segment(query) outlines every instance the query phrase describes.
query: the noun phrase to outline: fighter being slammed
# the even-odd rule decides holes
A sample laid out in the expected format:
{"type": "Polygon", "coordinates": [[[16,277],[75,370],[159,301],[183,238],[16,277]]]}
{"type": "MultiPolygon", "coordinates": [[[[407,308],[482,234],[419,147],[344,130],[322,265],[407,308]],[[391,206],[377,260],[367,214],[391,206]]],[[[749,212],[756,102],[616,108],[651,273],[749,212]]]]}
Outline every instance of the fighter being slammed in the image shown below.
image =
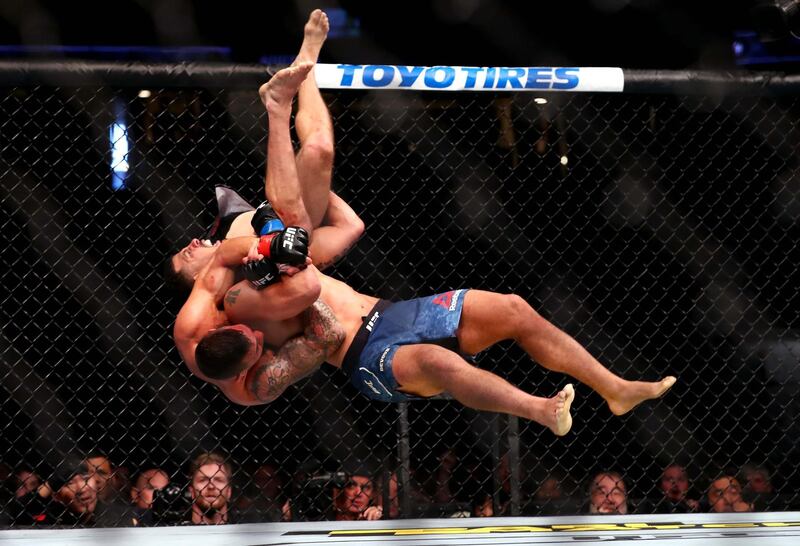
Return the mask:
{"type": "MultiPolygon", "coordinates": [[[[575,394],[572,385],[567,385],[551,399],[527,394],[497,375],[469,364],[462,355],[474,355],[502,340],[512,340],[543,367],[572,376],[601,394],[614,415],[625,414],[643,401],[659,397],[676,382],[673,376],[654,382],[628,381],[609,371],[572,338],[547,321],[519,296],[464,289],[401,302],[390,302],[357,292],[346,284],[320,273],[313,265],[260,291],[243,281],[234,286],[231,268],[247,255],[250,262],[264,254],[257,238],[222,242],[217,255],[226,258],[212,261],[199,275],[190,299],[176,320],[175,337],[180,351],[195,373],[219,386],[232,401],[243,405],[266,404],[278,398],[289,385],[317,369],[325,361],[343,370],[357,389],[372,399],[395,402],[447,392],[469,408],[510,414],[537,421],[559,435],[567,434],[573,422],[569,409],[575,394]],[[302,319],[289,314],[304,308],[302,319]],[[202,326],[186,329],[194,321],[202,320],[202,326]],[[204,312],[215,319],[199,319],[204,312]],[[216,307],[222,300],[224,312],[216,307]]],[[[277,73],[263,90],[270,121],[269,163],[280,161],[285,188],[298,187],[291,182],[298,177],[293,161],[285,161],[288,151],[285,145],[272,146],[273,137],[280,144],[288,133],[288,119],[294,94],[312,67],[303,62],[277,73]]],[[[304,206],[302,195],[285,192],[273,203],[277,210],[304,206]]]]}

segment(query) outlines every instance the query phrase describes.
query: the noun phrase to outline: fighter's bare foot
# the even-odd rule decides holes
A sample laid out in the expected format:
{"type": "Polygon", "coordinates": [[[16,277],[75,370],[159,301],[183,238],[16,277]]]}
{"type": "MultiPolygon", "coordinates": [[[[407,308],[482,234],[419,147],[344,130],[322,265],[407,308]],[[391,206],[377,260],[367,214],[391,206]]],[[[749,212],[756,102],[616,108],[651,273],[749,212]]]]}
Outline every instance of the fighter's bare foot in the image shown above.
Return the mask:
{"type": "Polygon", "coordinates": [[[625,414],[644,401],[659,398],[670,388],[675,384],[676,378],[672,376],[668,376],[657,382],[652,382],[630,381],[625,386],[616,396],[606,401],[612,413],[619,416],[625,414]]]}
{"type": "Polygon", "coordinates": [[[275,107],[291,107],[292,101],[300,86],[314,66],[313,62],[301,62],[297,64],[280,70],[266,83],[259,88],[259,94],[262,101],[268,110],[275,107]]]}
{"type": "Polygon", "coordinates": [[[562,390],[553,397],[548,400],[548,406],[547,425],[556,436],[563,436],[568,433],[572,425],[572,418],[570,412],[570,408],[575,396],[575,392],[572,384],[567,384],[562,390]]]}
{"type": "Polygon", "coordinates": [[[310,15],[308,20],[304,28],[304,39],[297,57],[293,64],[308,61],[317,62],[320,51],[326,39],[330,27],[328,17],[326,13],[319,9],[315,9],[310,15]]]}

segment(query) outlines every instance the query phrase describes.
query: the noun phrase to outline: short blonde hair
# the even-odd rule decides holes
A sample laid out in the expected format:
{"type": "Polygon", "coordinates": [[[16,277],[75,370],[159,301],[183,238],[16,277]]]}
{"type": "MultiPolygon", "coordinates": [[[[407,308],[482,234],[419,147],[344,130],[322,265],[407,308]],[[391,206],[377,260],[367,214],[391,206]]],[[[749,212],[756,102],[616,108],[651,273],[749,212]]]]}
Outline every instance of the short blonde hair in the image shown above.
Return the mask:
{"type": "Polygon", "coordinates": [[[223,468],[229,480],[232,478],[232,467],[225,456],[216,452],[203,452],[194,458],[190,464],[189,473],[189,478],[192,479],[202,466],[209,464],[218,464],[223,468]]]}

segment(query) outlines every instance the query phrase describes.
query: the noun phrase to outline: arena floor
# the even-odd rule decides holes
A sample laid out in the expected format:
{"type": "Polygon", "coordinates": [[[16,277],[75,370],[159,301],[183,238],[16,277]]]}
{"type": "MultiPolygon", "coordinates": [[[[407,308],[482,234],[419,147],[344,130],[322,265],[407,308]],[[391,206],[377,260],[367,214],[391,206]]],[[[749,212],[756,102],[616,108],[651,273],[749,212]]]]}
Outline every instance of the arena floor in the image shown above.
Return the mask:
{"type": "Polygon", "coordinates": [[[359,522],[280,523],[198,527],[36,530],[14,530],[0,531],[0,543],[5,546],[52,545],[83,545],[146,546],[189,544],[196,546],[224,545],[229,546],[325,545],[332,544],[427,546],[499,546],[515,544],[604,544],[611,542],[644,541],[655,546],[719,545],[728,546],[786,546],[800,544],[800,512],[772,512],[774,513],[615,516],[611,517],[584,516],[537,518],[454,519],[436,519],[359,522]]]}

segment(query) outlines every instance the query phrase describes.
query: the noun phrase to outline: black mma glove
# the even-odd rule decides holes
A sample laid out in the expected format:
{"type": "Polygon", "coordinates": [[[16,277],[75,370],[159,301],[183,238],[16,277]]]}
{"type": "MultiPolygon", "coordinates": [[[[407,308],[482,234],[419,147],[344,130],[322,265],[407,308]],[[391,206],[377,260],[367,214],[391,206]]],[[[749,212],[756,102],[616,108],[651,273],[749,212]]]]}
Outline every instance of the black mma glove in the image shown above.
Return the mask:
{"type": "Polygon", "coordinates": [[[262,289],[270,285],[280,281],[280,268],[273,262],[265,258],[261,260],[248,262],[242,267],[245,278],[257,289],[262,289]]]}
{"type": "Polygon", "coordinates": [[[278,217],[270,203],[264,200],[255,211],[254,215],[251,220],[251,225],[258,236],[267,235],[274,232],[283,230],[285,226],[278,217]]]}
{"type": "Polygon", "coordinates": [[[301,227],[295,226],[290,226],[281,231],[260,237],[257,252],[273,262],[297,266],[301,266],[305,264],[308,253],[309,237],[307,231],[301,227]]]}

